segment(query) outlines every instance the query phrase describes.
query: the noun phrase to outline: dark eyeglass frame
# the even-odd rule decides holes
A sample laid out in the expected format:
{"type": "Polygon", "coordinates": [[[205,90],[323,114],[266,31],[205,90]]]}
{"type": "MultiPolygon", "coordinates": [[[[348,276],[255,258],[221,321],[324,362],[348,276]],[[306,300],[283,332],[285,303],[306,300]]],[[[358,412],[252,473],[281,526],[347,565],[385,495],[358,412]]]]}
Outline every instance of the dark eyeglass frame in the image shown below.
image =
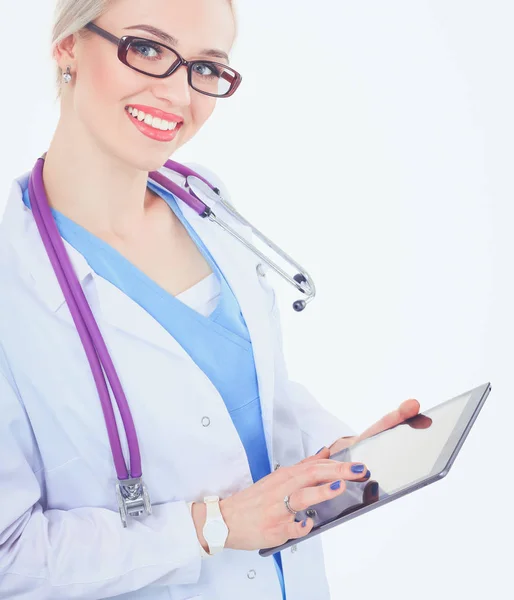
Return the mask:
{"type": "Polygon", "coordinates": [[[242,80],[242,76],[231,67],[223,63],[207,60],[197,60],[189,61],[185,59],[174,49],[159,41],[154,40],[137,36],[124,36],[119,38],[90,21],[85,28],[97,34],[116,45],[118,48],[118,58],[123,64],[136,71],[151,77],[163,79],[169,77],[182,66],[186,66],[188,73],[188,82],[191,88],[202,94],[218,98],[224,98],[233,95],[239,86],[242,80]],[[130,65],[126,58],[131,45],[136,42],[146,42],[152,44],[157,44],[169,50],[177,56],[177,60],[173,64],[163,75],[158,75],[146,72],[130,65]],[[234,72],[235,77],[230,89],[224,94],[214,94],[200,90],[193,85],[192,80],[192,69],[196,64],[206,65],[211,64],[225,69],[229,69],[234,72]]]}

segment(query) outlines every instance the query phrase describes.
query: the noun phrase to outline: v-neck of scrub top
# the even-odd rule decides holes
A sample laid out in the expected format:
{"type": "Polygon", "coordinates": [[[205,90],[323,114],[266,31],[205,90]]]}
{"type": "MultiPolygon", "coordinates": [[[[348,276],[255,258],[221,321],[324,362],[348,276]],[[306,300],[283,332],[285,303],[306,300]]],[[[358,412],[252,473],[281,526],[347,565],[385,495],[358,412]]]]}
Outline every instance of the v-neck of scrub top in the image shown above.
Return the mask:
{"type": "MultiPolygon", "coordinates": [[[[184,216],[174,195],[149,179],[148,187],[163,199],[181,222],[209,264],[219,283],[220,290],[218,303],[210,315],[204,316],[165,290],[111,246],[55,209],[51,211],[61,236],[83,256],[94,271],[119,289],[151,315],[184,349],[215,386],[224,402],[245,449],[254,483],[272,472],[265,439],[257,378],[250,336],[236,297],[210,252],[184,216]]],[[[284,600],[285,590],[280,552],[276,553],[274,557],[284,600]]],[[[23,201],[30,208],[28,189],[23,193],[23,201]]]]}

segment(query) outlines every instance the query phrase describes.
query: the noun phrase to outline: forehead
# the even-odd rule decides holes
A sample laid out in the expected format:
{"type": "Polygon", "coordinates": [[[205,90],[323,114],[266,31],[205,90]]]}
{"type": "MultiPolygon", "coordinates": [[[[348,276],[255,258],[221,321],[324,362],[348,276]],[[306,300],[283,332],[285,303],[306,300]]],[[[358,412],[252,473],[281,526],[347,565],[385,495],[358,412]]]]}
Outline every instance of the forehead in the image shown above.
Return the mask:
{"type": "Polygon", "coordinates": [[[214,48],[229,52],[235,36],[235,24],[232,9],[228,0],[154,0],[141,2],[141,0],[119,0],[112,3],[110,8],[102,15],[100,23],[118,36],[129,35],[138,35],[151,38],[155,37],[150,34],[134,29],[124,31],[124,28],[140,24],[150,25],[156,27],[165,32],[177,40],[177,49],[186,52],[193,52],[205,48],[214,48]]]}

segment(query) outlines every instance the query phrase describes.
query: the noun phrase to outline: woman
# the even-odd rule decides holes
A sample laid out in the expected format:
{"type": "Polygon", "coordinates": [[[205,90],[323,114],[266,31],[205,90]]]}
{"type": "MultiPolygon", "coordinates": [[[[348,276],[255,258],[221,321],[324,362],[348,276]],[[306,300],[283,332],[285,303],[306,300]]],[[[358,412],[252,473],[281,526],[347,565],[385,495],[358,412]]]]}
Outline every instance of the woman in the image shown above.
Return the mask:
{"type": "MultiPolygon", "coordinates": [[[[329,596],[319,535],[271,559],[260,558],[257,550],[307,535],[313,525],[311,519],[297,523],[294,512],[344,493],[344,480],[367,481],[368,467],[329,460],[331,454],[355,442],[347,427],[327,412],[301,387],[288,379],[281,348],[280,326],[272,288],[257,272],[258,260],[228,235],[201,218],[147,176],[154,169],[173,177],[163,166],[170,155],[192,138],[212,113],[218,96],[231,96],[241,79],[226,65],[235,34],[233,7],[228,0],[59,0],[56,14],[53,51],[58,68],[61,117],[44,161],[43,182],[55,222],[118,373],[136,425],[152,514],[130,518],[127,528],[122,527],[115,492],[117,479],[98,395],[81,343],[33,216],[27,173],[15,179],[0,230],[0,479],[3,499],[0,514],[0,598],[53,599],[147,598],[158,599],[325,599],[329,596]],[[204,525],[213,518],[204,499],[211,494],[208,506],[226,534],[215,539],[204,525]],[[158,78],[181,57],[197,62],[181,64],[166,78],[158,78]]],[[[420,405],[410,400],[359,437],[367,437],[416,413],[420,405]]],[[[248,232],[220,208],[219,215],[246,236],[248,232]]],[[[203,168],[202,172],[223,191],[223,185],[203,168]]]]}

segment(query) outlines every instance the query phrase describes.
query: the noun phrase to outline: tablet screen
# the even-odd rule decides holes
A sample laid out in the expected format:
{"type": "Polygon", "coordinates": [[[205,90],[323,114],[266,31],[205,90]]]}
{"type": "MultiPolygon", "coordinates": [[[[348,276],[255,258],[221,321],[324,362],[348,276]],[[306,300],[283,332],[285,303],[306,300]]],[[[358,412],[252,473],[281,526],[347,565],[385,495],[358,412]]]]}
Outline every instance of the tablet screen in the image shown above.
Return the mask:
{"type": "Polygon", "coordinates": [[[344,461],[363,462],[371,472],[371,478],[380,484],[381,495],[394,493],[415,482],[430,475],[453,432],[472,394],[468,392],[433,408],[395,427],[360,442],[351,448],[335,454],[331,458],[344,461]]]}

